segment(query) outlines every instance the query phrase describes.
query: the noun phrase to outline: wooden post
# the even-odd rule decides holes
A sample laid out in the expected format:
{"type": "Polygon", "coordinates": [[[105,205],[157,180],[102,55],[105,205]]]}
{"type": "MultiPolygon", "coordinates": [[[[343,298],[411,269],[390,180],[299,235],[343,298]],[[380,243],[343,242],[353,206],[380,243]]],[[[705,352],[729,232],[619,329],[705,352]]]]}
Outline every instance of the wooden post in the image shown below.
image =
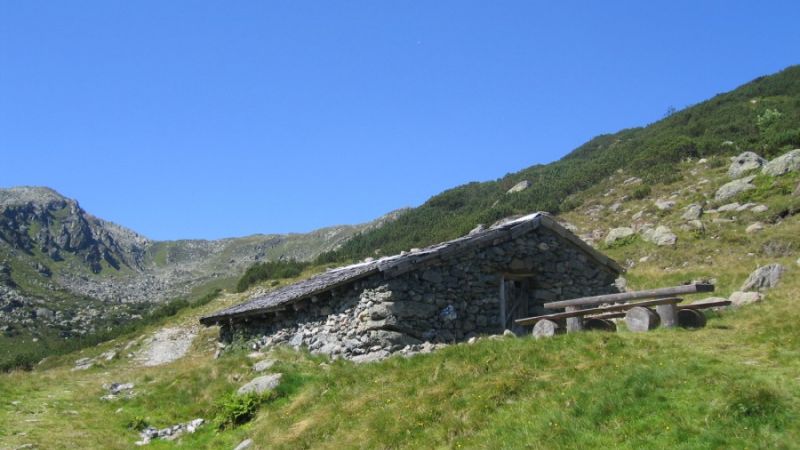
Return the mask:
{"type": "MultiPolygon", "coordinates": [[[[566,319],[566,329],[567,333],[577,332],[583,330],[583,317],[571,317],[566,319]]],[[[572,312],[581,309],[579,306],[569,306],[565,308],[565,312],[572,312]]]]}
{"type": "Polygon", "coordinates": [[[648,308],[637,306],[627,311],[625,319],[626,320],[626,324],[629,330],[635,332],[643,332],[657,327],[660,321],[658,316],[655,312],[648,308]]]}
{"type": "Polygon", "coordinates": [[[665,304],[656,306],[656,311],[659,316],[662,327],[667,328],[672,328],[678,326],[678,310],[675,304],[665,304]]]}
{"type": "Polygon", "coordinates": [[[502,275],[500,278],[499,294],[500,300],[500,329],[502,333],[506,328],[506,300],[505,283],[505,279],[502,275]]]}

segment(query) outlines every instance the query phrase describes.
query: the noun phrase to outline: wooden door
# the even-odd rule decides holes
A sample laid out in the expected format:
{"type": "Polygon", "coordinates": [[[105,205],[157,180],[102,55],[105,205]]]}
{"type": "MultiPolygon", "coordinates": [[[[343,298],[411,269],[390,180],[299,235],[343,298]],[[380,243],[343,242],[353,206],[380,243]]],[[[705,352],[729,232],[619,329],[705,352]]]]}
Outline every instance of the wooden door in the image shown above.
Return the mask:
{"type": "Polygon", "coordinates": [[[509,277],[507,276],[502,279],[501,292],[501,320],[503,325],[503,329],[509,329],[519,334],[525,332],[524,328],[515,324],[515,320],[530,317],[529,310],[533,289],[533,285],[531,277],[509,277]]]}

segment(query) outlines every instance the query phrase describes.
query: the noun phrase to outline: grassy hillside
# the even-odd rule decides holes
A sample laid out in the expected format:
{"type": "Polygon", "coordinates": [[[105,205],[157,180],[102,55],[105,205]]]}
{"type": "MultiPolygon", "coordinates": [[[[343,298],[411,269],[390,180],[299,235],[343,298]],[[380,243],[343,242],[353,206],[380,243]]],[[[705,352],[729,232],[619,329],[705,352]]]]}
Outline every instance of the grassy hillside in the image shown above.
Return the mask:
{"type": "Polygon", "coordinates": [[[683,208],[692,202],[707,202],[707,209],[718,206],[713,200],[714,191],[726,181],[727,160],[717,157],[700,164],[694,161],[675,164],[673,181],[651,185],[648,195],[632,197],[640,184],[621,184],[631,174],[617,171],[575,197],[581,206],[558,218],[576,225],[580,234],[592,234],[605,252],[630,268],[627,276],[633,289],[667,286],[698,279],[716,278],[719,295],[726,296],[737,289],[756,266],[777,262],[788,268],[779,286],[768,291],[763,302],[712,315],[706,328],[698,330],[656,330],[645,334],[588,332],[538,341],[531,338],[484,338],[473,344],[453,345],[433,353],[363,365],[282,349],[251,356],[247,350],[232,351],[215,360],[217,330],[198,327],[197,317],[246,299],[249,294],[226,294],[196,309],[183,311],[145,329],[74,354],[48,359],[33,371],[0,374],[0,449],[32,444],[45,448],[130,448],[139,437],[133,426],[144,423],[164,427],[198,418],[212,419],[224,410],[222,400],[255,376],[251,367],[263,357],[276,358],[272,371],[284,373],[283,384],[262,403],[256,416],[244,425],[219,431],[211,423],[173,442],[155,441],[148,448],[232,448],[245,438],[253,438],[257,448],[704,448],[797,448],[800,441],[800,334],[795,331],[800,314],[796,306],[800,289],[800,214],[790,213],[800,201],[790,188],[800,182],[798,174],[757,178],[757,187],[729,201],[764,203],[768,211],[705,213],[703,233],[683,229],[683,208]],[[187,356],[165,366],[141,367],[133,356],[145,345],[143,338],[164,327],[199,330],[187,356]],[[610,227],[631,225],[632,220],[668,226],[679,236],[676,246],[658,247],[637,237],[606,246],[601,238],[610,227]],[[104,402],[103,383],[133,382],[135,397],[104,402]],[[120,355],[84,371],[71,371],[76,359],[96,356],[114,348],[120,355]],[[653,205],[658,198],[676,201],[670,210],[660,210],[653,205]],[[765,224],[762,232],[746,233],[744,229],[756,220],[765,224]]]}
{"type": "Polygon", "coordinates": [[[759,78],[734,90],[673,114],[651,125],[596,137],[553,164],[534,166],[493,181],[467,184],[441,193],[382,228],[364,233],[349,241],[340,250],[322,255],[319,261],[339,261],[359,259],[376,254],[390,254],[451,239],[463,234],[479,223],[489,224],[502,217],[542,210],[556,213],[569,211],[580,205],[571,195],[589,188],[622,168],[632,176],[640,176],[649,184],[670,181],[674,175],[673,165],[688,157],[706,157],[716,155],[733,155],[745,150],[754,150],[766,157],[773,156],[790,148],[800,147],[800,66],[792,66],[777,74],[759,78]],[[507,190],[522,180],[531,181],[531,186],[520,193],[506,194],[507,190]]]}

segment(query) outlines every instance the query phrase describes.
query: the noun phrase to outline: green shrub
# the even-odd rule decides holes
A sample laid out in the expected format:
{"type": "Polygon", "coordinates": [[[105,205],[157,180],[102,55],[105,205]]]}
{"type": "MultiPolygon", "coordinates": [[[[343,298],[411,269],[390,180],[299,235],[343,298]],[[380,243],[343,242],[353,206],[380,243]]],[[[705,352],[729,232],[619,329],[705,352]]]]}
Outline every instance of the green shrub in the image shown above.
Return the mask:
{"type": "Polygon", "coordinates": [[[262,281],[273,279],[281,279],[292,278],[300,275],[309,264],[291,259],[287,260],[273,261],[255,264],[247,269],[243,276],[237,281],[236,292],[244,292],[250,287],[262,281]]]}
{"type": "Polygon", "coordinates": [[[140,416],[136,416],[128,422],[127,428],[136,431],[141,431],[147,428],[149,424],[144,417],[140,416]]]}
{"type": "Polygon", "coordinates": [[[235,427],[250,420],[256,413],[260,405],[264,400],[264,396],[253,393],[243,395],[239,395],[234,392],[224,397],[217,402],[215,406],[216,412],[214,423],[217,428],[221,430],[235,427]]]}
{"type": "Polygon", "coordinates": [[[636,200],[640,200],[645,198],[649,196],[651,192],[651,188],[650,185],[645,184],[637,187],[634,190],[631,194],[631,198],[636,200]]]}

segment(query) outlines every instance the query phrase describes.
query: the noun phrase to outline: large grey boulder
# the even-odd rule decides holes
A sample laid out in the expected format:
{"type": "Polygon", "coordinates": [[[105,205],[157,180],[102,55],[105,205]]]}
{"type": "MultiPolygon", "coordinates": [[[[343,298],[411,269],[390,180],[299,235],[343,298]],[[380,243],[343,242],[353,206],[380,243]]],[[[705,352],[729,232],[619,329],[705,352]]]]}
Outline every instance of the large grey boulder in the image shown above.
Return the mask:
{"type": "Polygon", "coordinates": [[[784,266],[777,263],[767,265],[758,268],[753,272],[752,272],[741,288],[741,291],[750,291],[768,289],[776,286],[779,282],[785,270],[784,266]]]}
{"type": "Polygon", "coordinates": [[[253,393],[258,394],[262,394],[267,391],[273,390],[279,386],[282,375],[280,372],[275,374],[270,374],[258,377],[249,382],[238,389],[237,394],[242,395],[253,393]]]}
{"type": "Polygon", "coordinates": [[[238,444],[234,449],[235,450],[246,450],[252,448],[253,444],[253,440],[249,438],[248,438],[238,444]]]}
{"type": "Polygon", "coordinates": [[[641,235],[644,240],[659,246],[668,246],[675,245],[677,241],[677,237],[667,226],[659,226],[655,228],[648,228],[641,231],[641,235]]]}
{"type": "Polygon", "coordinates": [[[738,178],[751,171],[759,169],[767,162],[765,159],[753,152],[747,151],[737,156],[731,158],[732,163],[729,167],[728,174],[731,178],[738,178]]]}
{"type": "Polygon", "coordinates": [[[261,361],[260,361],[253,366],[253,371],[257,372],[261,372],[265,371],[269,369],[276,363],[276,359],[265,359],[261,361]]]}
{"type": "Polygon", "coordinates": [[[682,219],[687,221],[698,220],[702,216],[703,212],[703,207],[699,204],[689,204],[685,209],[685,211],[681,217],[682,219]]]}
{"type": "Polygon", "coordinates": [[[715,199],[718,201],[726,200],[748,190],[755,189],[755,186],[751,183],[756,177],[752,175],[744,178],[738,179],[725,184],[718,189],[715,195],[715,199]]]}
{"type": "Polygon", "coordinates": [[[531,182],[527,180],[523,180],[515,185],[507,191],[507,194],[510,194],[520,192],[530,187],[531,183],[531,182]]]}
{"type": "Polygon", "coordinates": [[[731,302],[731,307],[737,308],[743,306],[759,302],[763,299],[763,295],[758,292],[733,292],[729,298],[731,302]]]}
{"type": "Polygon", "coordinates": [[[605,243],[609,246],[619,240],[632,236],[635,232],[632,228],[628,227],[620,227],[611,229],[605,239],[605,243]]]}
{"type": "Polygon", "coordinates": [[[762,173],[766,175],[777,176],[791,172],[800,170],[800,149],[795,149],[770,161],[762,167],[762,173]]]}
{"type": "Polygon", "coordinates": [[[657,199],[654,203],[657,209],[662,210],[670,210],[675,206],[676,202],[672,200],[661,199],[657,199]]]}
{"type": "Polygon", "coordinates": [[[757,233],[764,230],[764,224],[760,222],[754,222],[747,227],[745,231],[748,235],[749,234],[757,233]]]}

